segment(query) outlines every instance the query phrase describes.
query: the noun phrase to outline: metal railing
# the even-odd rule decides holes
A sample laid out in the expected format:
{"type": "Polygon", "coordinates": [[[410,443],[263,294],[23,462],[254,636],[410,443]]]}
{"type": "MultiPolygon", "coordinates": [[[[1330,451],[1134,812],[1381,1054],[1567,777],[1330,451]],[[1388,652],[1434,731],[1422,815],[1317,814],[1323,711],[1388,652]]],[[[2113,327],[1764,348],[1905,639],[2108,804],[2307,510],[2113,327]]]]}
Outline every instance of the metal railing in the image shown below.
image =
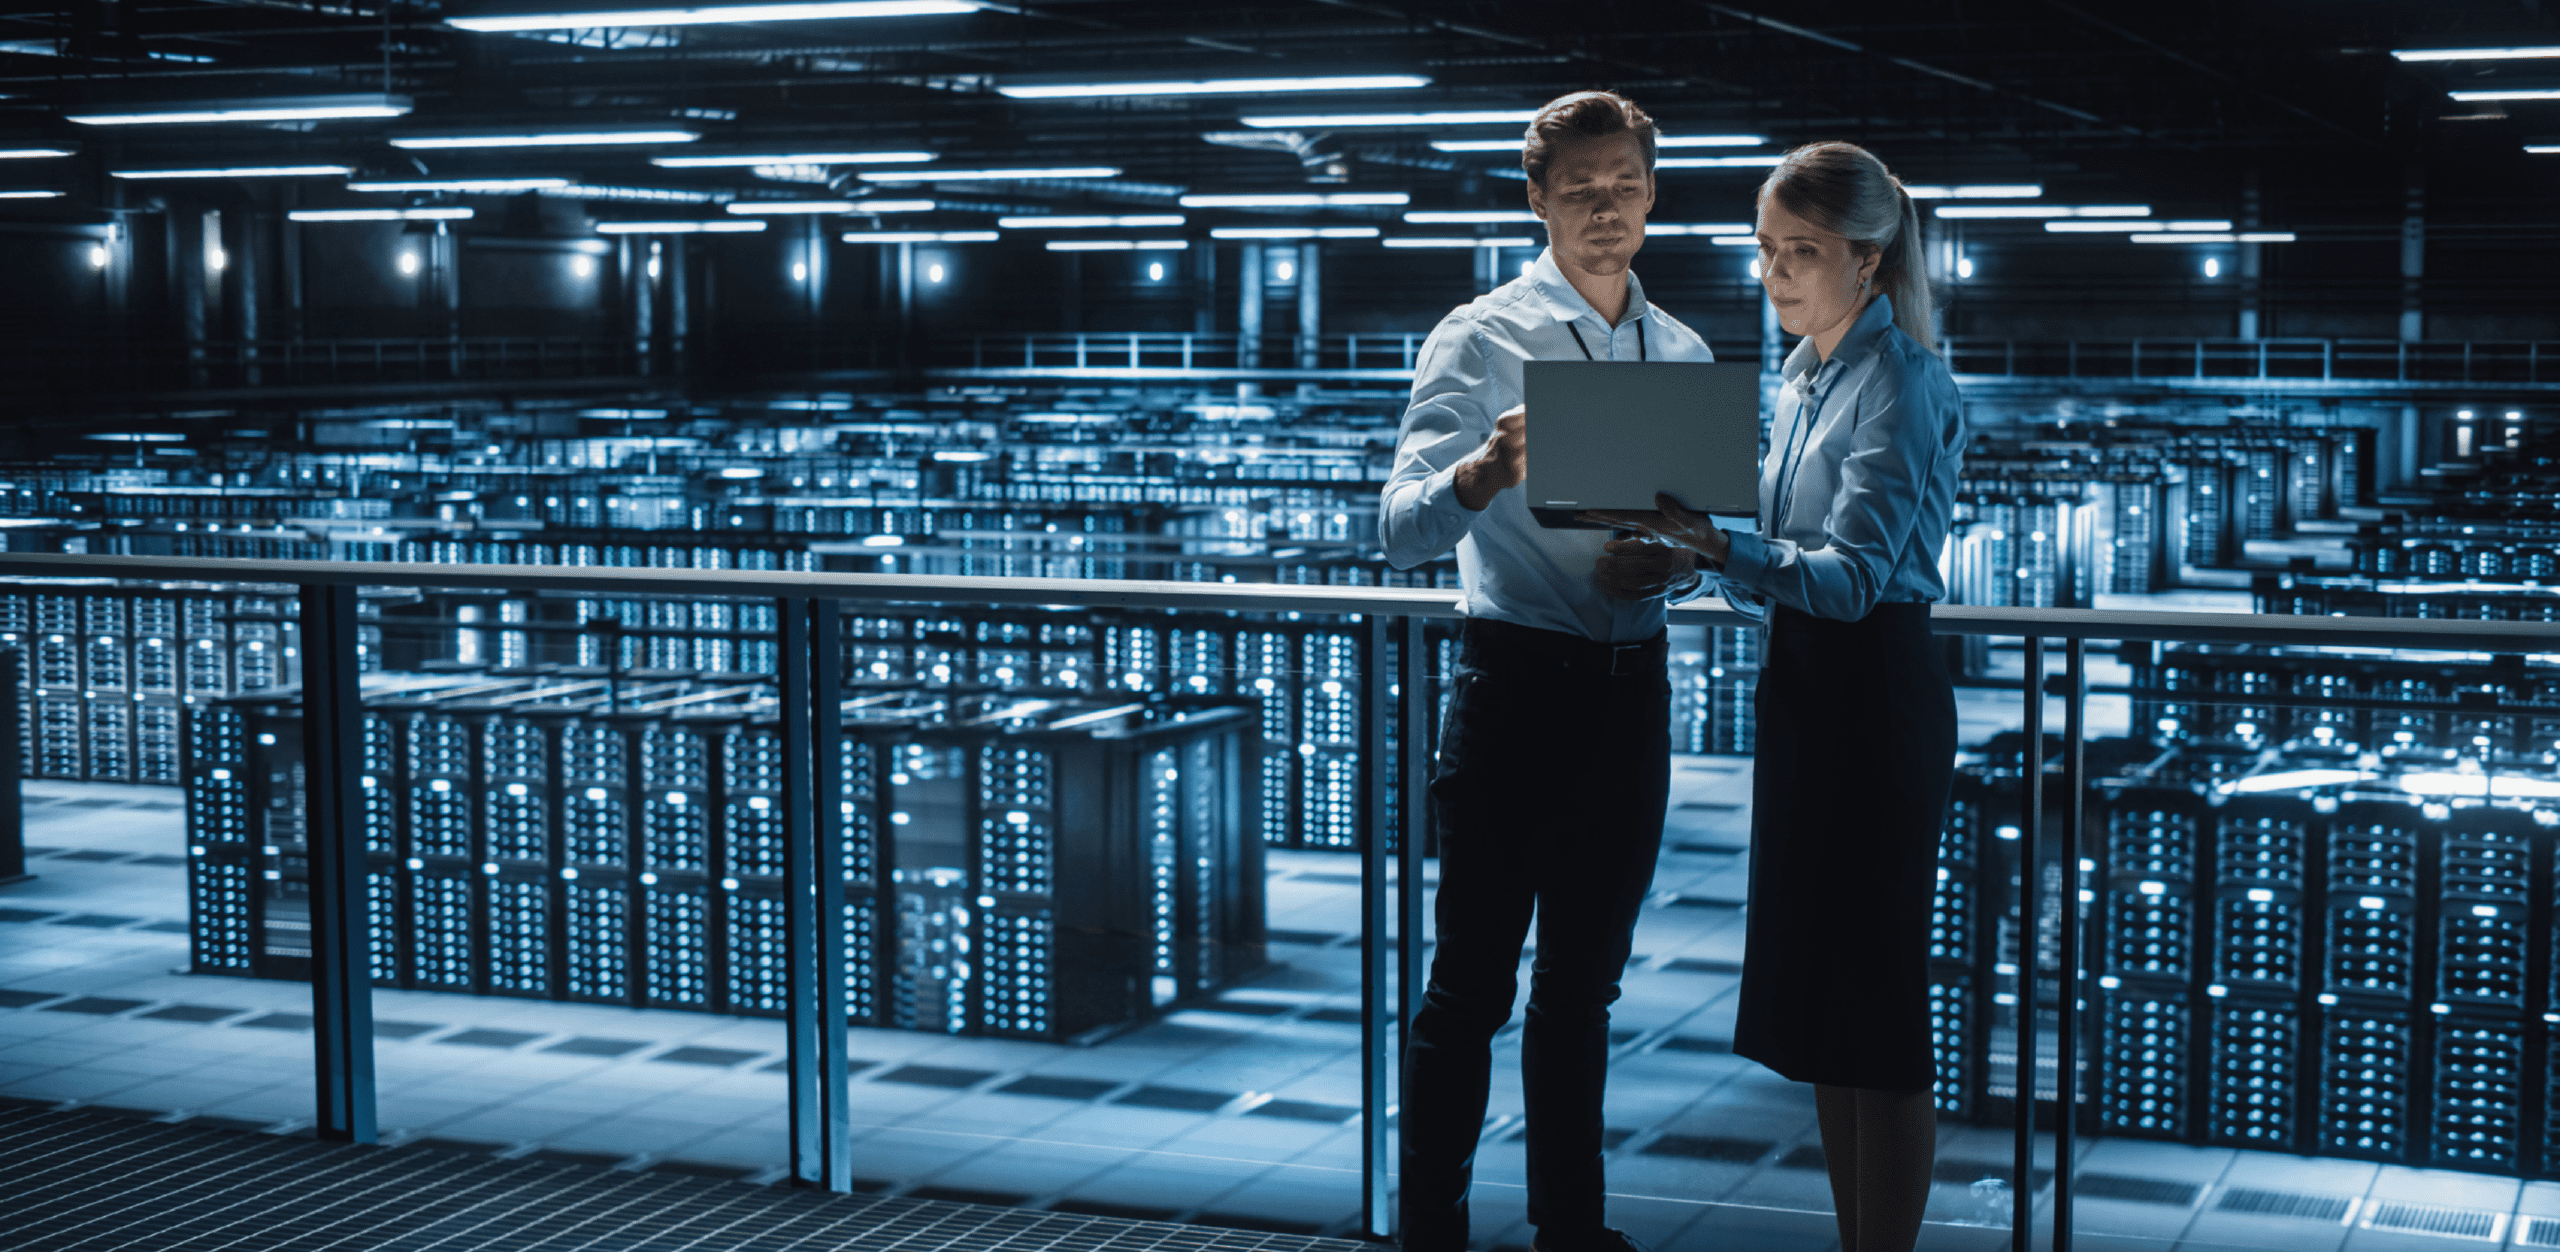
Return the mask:
{"type": "Polygon", "coordinates": [[[663,342],[656,347],[628,338],[560,336],[508,336],[322,337],[196,341],[123,339],[101,336],[75,340],[20,340],[5,352],[14,395],[27,396],[73,393],[134,394],[190,389],[293,388],[549,380],[569,382],[647,374],[654,354],[662,371],[681,348],[663,342]]]}
{"type": "Polygon", "coordinates": [[[1953,335],[1944,342],[1950,366],[1957,374],[2004,377],[2115,380],[2222,380],[2553,385],[2560,384],[2560,344],[2525,341],[2456,342],[2301,338],[2141,338],[2118,340],[2029,341],[1953,335]]]}
{"type": "MultiPolygon", "coordinates": [[[[1397,778],[1382,777],[1391,717],[1403,744],[1424,742],[1423,622],[1462,616],[1460,594],[1449,590],[928,576],[0,554],[0,581],[61,586],[60,579],[283,585],[300,588],[306,734],[318,1133],[324,1138],[367,1142],[375,1136],[363,798],[348,781],[361,759],[357,587],[404,586],[608,595],[768,598],[778,603],[787,787],[810,790],[832,774],[816,719],[835,683],[843,608],[863,604],[968,604],[1059,609],[1277,613],[1349,617],[1361,623],[1360,883],[1362,1231],[1389,1237],[1389,1059],[1423,986],[1423,944],[1392,939],[1422,934],[1424,840],[1407,837],[1388,849],[1389,806],[1401,806],[1403,830],[1418,830],[1427,791],[1422,752],[1402,752],[1397,778]],[[1376,662],[1400,651],[1397,674],[1376,662]]],[[[2028,675],[2042,678],[2049,644],[2063,650],[2061,676],[2022,683],[2025,744],[2044,743],[2044,697],[2060,695],[2065,707],[2059,753],[2024,771],[2018,827],[2020,866],[2043,865],[2051,832],[2043,790],[2061,789],[2060,846],[2066,858],[2083,845],[2088,640],[2422,649],[2509,654],[2560,653],[2560,623],[2261,616],[2257,614],[1939,607],[1932,620],[1938,634],[2022,637],[2028,675]]],[[[850,1185],[845,1032],[820,1025],[843,1020],[843,948],[823,928],[841,913],[835,864],[843,835],[832,805],[798,800],[784,807],[790,902],[809,923],[790,926],[788,1040],[791,1178],[824,1189],[850,1185]]],[[[2058,966],[2054,971],[2055,1057],[2064,1114],[2054,1118],[2053,1247],[2070,1245],[2073,1138],[2077,1129],[2082,903],[2067,874],[2056,894],[2058,966]]],[[[2031,1230],[2034,1204],[2036,1012],[2019,1013],[2013,1230],[2031,1230]]],[[[1729,608],[1692,605],[1673,608],[1673,621],[1726,627],[1743,623],[1729,608]]],[[[2041,873],[2019,874],[2019,917],[2043,916],[2041,873]]]]}

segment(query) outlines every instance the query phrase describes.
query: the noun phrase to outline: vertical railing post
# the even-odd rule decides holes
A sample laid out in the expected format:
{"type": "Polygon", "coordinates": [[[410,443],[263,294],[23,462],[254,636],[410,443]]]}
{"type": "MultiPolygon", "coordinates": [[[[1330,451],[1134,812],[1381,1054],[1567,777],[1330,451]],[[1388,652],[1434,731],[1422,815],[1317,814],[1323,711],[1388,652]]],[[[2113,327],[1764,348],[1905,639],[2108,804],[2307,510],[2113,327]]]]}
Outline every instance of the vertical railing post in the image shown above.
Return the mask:
{"type": "Polygon", "coordinates": [[[1383,1239],[1392,1234],[1392,1209],[1388,1188],[1388,1135],[1390,1008],[1388,993],[1387,809],[1389,776],[1385,768],[1385,720],[1389,713],[1389,618],[1371,613],[1362,617],[1360,725],[1358,774],[1362,799],[1358,834],[1361,857],[1360,908],[1362,1234],[1383,1239]]]}
{"type": "Polygon", "coordinates": [[[1398,883],[1396,932],[1398,937],[1396,1054],[1400,1068],[1411,1023],[1420,1006],[1427,976],[1425,851],[1430,816],[1427,791],[1431,754],[1430,658],[1426,646],[1424,618],[1400,618],[1397,711],[1401,755],[1394,789],[1399,810],[1398,883]]]}
{"type": "Polygon", "coordinates": [[[841,770],[840,686],[840,624],[835,601],[786,598],[779,601],[788,951],[788,1047],[791,1178],[795,1184],[842,1193],[850,1188],[843,850],[844,824],[837,782],[841,770]]]}
{"type": "Polygon", "coordinates": [[[2024,747],[2021,764],[2022,814],[2018,855],[2018,895],[2019,919],[2016,985],[2013,1177],[2013,1252],[2030,1252],[2032,1242],[2033,1176],[2037,1048],[2036,1043],[2041,928],[2038,900],[2041,863],[2043,638],[2029,635],[2024,640],[2024,747]]]}
{"type": "Polygon", "coordinates": [[[2066,641],[2063,771],[2064,803],[2061,849],[2064,874],[2060,900],[2056,1047],[2058,1076],[2052,1248],[2057,1252],[2067,1252],[2071,1241],[2071,1180],[2074,1137],[2079,1116],[2076,1013],[2082,983],[2079,972],[2081,854],[2083,849],[2085,704],[2087,688],[2084,638],[2073,636],[2066,641]]]}
{"type": "Polygon", "coordinates": [[[309,906],[316,1086],[316,1134],[321,1140],[366,1143],[376,1140],[368,873],[363,794],[357,780],[363,769],[363,714],[360,692],[356,587],[303,586],[300,616],[306,823],[304,833],[309,859],[309,906]]]}

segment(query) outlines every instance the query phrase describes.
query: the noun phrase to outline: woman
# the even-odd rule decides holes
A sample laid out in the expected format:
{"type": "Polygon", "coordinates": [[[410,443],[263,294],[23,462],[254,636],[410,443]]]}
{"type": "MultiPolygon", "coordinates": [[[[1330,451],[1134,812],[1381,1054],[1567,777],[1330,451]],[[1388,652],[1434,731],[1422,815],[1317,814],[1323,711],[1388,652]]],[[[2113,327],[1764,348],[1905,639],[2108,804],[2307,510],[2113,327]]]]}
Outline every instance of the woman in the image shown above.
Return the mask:
{"type": "Polygon", "coordinates": [[[1844,1252],[1903,1252],[1914,1245],[1927,1199],[1935,1135],[1926,953],[1936,849],[1952,776],[1956,721],[1951,684],[1929,626],[1965,434],[1958,396],[1934,346],[1917,211],[1899,183],[1873,155],[1853,145],[1827,142],[1790,151],[1758,191],[1757,237],[1762,281],[1785,328],[1803,337],[1788,357],[1759,490],[1759,534],[1730,533],[1662,498],[1662,514],[1609,514],[1619,524],[1689,549],[1739,603],[1765,604],[1766,641],[1758,691],[1750,906],[1735,1052],[1813,1086],[1844,1252]]]}

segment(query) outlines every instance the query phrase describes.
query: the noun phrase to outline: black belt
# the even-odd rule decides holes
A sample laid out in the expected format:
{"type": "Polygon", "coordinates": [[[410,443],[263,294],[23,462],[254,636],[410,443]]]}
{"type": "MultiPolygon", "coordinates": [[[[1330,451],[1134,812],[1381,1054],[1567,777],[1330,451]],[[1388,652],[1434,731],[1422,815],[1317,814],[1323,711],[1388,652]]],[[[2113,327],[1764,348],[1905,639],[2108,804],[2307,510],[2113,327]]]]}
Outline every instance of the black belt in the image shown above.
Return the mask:
{"type": "Polygon", "coordinates": [[[1473,618],[1464,623],[1461,640],[1462,658],[1499,665],[1514,664],[1616,677],[1646,676],[1662,673],[1667,660],[1667,633],[1659,632],[1645,640],[1623,644],[1603,643],[1572,634],[1524,626],[1493,619],[1473,618]]]}

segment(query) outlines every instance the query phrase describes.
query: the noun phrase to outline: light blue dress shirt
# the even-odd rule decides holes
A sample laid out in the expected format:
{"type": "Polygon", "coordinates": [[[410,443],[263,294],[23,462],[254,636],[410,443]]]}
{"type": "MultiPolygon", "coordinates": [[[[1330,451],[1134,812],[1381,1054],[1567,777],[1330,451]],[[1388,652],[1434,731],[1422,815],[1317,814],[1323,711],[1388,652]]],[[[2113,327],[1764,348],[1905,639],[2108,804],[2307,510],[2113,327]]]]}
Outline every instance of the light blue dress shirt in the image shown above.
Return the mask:
{"type": "Polygon", "coordinates": [[[1522,402],[1522,363],[1529,360],[1591,359],[1708,362],[1714,359],[1702,337],[1647,303],[1641,285],[1630,272],[1628,309],[1614,328],[1602,318],[1563,276],[1549,252],[1542,254],[1525,275],[1450,313],[1437,326],[1419,354],[1412,396],[1398,434],[1394,464],[1382,495],[1379,530],[1389,564],[1406,570],[1457,548],[1467,614],[1616,644],[1649,638],[1665,623],[1662,599],[1634,602],[1610,598],[1598,585],[1594,570],[1608,531],[1542,528],[1533,518],[1518,487],[1502,490],[1482,512],[1468,510],[1454,494],[1454,468],[1491,438],[1499,415],[1522,402]]]}
{"type": "Polygon", "coordinates": [[[1879,294],[1824,361],[1809,338],[1799,342],[1783,364],[1784,377],[1759,484],[1759,533],[1731,532],[1731,552],[1719,576],[1727,599],[1748,613],[1774,602],[1822,618],[1859,621],[1878,603],[1940,601],[1946,593],[1938,562],[1946,542],[1967,431],[1959,396],[1945,362],[1895,327],[1890,300],[1879,294]]]}

